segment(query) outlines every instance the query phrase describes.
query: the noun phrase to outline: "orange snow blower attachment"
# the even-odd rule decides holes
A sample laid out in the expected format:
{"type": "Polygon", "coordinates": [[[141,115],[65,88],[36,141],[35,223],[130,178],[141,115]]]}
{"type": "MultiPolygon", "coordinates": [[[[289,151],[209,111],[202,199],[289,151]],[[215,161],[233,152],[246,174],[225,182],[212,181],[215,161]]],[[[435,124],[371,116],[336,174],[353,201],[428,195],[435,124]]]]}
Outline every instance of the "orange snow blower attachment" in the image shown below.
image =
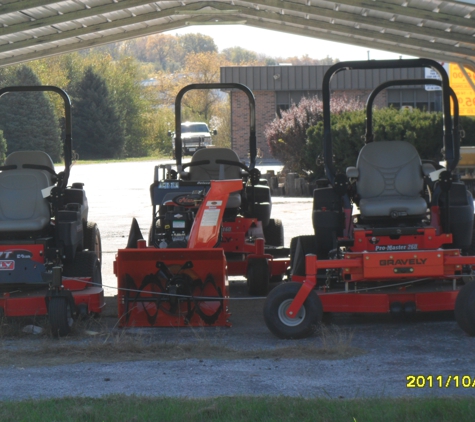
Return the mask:
{"type": "MultiPolygon", "coordinates": [[[[223,249],[219,247],[223,215],[230,193],[242,190],[242,180],[211,181],[211,187],[204,197],[198,199],[201,203],[194,221],[186,248],[158,248],[151,246],[147,247],[141,235],[137,236],[136,247],[130,247],[130,240],[127,248],[119,250],[114,265],[114,271],[118,279],[118,306],[121,326],[177,327],[188,326],[229,326],[227,307],[228,287],[226,271],[226,261],[223,249]]],[[[182,197],[178,199],[180,210],[186,202],[182,197]]],[[[189,194],[195,205],[197,200],[196,194],[189,194]]],[[[139,230],[135,221],[128,240],[134,230],[139,230]]]]}

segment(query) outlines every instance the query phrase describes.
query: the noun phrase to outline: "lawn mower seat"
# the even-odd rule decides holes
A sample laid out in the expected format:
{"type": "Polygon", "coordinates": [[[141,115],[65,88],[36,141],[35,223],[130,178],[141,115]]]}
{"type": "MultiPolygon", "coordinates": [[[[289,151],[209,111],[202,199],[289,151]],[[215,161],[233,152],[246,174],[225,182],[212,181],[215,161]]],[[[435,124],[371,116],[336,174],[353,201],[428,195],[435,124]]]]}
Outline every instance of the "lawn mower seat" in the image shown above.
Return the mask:
{"type": "MultiPolygon", "coordinates": [[[[212,180],[219,180],[242,179],[243,175],[242,175],[240,167],[232,165],[218,164],[217,165],[216,160],[225,160],[240,163],[239,157],[237,155],[233,150],[226,148],[206,148],[197,151],[193,156],[191,162],[205,161],[209,161],[210,164],[199,165],[195,166],[190,166],[189,176],[189,180],[193,181],[212,180]]],[[[230,193],[226,207],[227,208],[238,208],[241,204],[241,196],[239,192],[230,193]]]]}
{"type": "Polygon", "coordinates": [[[418,153],[413,145],[404,141],[380,141],[367,144],[361,150],[358,158],[356,167],[347,168],[347,175],[356,179],[356,187],[359,198],[359,206],[362,217],[410,217],[421,216],[425,214],[428,206],[426,201],[422,196],[424,184],[422,163],[418,153]]]}
{"type": "Polygon", "coordinates": [[[0,174],[0,232],[13,233],[17,232],[22,233],[27,232],[32,233],[42,231],[50,222],[51,211],[49,202],[43,197],[42,190],[54,185],[56,178],[54,174],[54,165],[48,154],[40,151],[18,151],[9,155],[5,162],[4,169],[0,174]],[[24,165],[38,166],[40,168],[25,168],[24,165]],[[51,168],[52,173],[40,167],[51,168]]]}

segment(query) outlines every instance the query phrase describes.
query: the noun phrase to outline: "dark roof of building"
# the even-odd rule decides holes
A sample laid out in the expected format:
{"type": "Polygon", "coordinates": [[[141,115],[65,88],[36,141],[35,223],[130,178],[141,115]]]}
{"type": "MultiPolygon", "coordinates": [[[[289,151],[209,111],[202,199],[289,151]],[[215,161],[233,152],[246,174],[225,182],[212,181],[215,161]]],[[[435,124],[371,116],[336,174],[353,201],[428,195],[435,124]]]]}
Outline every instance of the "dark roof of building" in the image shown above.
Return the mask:
{"type": "MultiPolygon", "coordinates": [[[[323,76],[330,66],[234,66],[221,68],[221,83],[242,83],[254,91],[258,90],[281,91],[321,91],[323,76]]],[[[404,69],[397,69],[350,70],[338,73],[332,78],[331,88],[337,90],[372,90],[385,81],[399,79],[419,79],[424,78],[424,69],[418,68],[404,69]]]]}

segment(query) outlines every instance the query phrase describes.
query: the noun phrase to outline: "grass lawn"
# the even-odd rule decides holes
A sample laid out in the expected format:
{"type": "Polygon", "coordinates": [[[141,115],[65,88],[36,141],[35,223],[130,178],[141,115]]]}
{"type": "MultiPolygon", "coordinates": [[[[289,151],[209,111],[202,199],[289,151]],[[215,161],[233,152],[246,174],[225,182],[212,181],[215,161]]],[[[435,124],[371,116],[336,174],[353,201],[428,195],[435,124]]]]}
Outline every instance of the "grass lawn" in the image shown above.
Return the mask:
{"type": "MultiPolygon", "coordinates": [[[[225,397],[206,399],[150,398],[114,395],[99,399],[83,398],[71,398],[35,401],[7,402],[0,402],[0,418],[1,422],[38,421],[87,421],[96,422],[109,421],[113,422],[128,421],[185,421],[190,422],[199,421],[252,422],[282,421],[369,422],[373,421],[396,422],[416,421],[421,422],[454,422],[473,421],[475,413],[475,398],[373,399],[338,400],[322,399],[311,399],[280,397],[275,398],[263,397],[225,397]]],[[[185,375],[184,382],[192,382],[185,375]]],[[[162,391],[166,393],[166,385],[162,391]]]]}

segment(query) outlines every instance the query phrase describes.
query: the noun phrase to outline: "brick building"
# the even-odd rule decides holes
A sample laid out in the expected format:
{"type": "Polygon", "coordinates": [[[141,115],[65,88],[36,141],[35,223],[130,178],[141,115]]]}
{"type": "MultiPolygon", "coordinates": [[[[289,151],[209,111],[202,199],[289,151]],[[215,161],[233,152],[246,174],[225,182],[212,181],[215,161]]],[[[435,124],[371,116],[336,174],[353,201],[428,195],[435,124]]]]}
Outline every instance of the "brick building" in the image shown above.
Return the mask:
{"type": "MultiPolygon", "coordinates": [[[[263,153],[264,157],[271,157],[264,134],[265,127],[269,123],[284,110],[288,109],[293,103],[298,104],[303,97],[311,97],[316,96],[321,99],[321,87],[324,74],[330,66],[282,66],[243,66],[221,67],[220,81],[224,83],[240,83],[249,87],[254,93],[256,100],[256,121],[257,145],[263,153]]],[[[364,101],[373,89],[385,81],[397,79],[419,79],[424,78],[424,70],[417,68],[412,69],[391,69],[357,70],[341,72],[335,75],[331,82],[332,95],[343,94],[349,99],[354,98],[364,101]]],[[[393,106],[397,108],[406,107],[420,108],[430,111],[441,111],[441,98],[440,91],[428,90],[423,86],[403,86],[401,87],[392,87],[380,93],[375,102],[375,106],[382,107],[393,106]]],[[[249,131],[249,107],[247,97],[244,93],[238,90],[231,90],[231,140],[232,148],[238,153],[241,158],[246,158],[248,153],[249,131]]]]}

